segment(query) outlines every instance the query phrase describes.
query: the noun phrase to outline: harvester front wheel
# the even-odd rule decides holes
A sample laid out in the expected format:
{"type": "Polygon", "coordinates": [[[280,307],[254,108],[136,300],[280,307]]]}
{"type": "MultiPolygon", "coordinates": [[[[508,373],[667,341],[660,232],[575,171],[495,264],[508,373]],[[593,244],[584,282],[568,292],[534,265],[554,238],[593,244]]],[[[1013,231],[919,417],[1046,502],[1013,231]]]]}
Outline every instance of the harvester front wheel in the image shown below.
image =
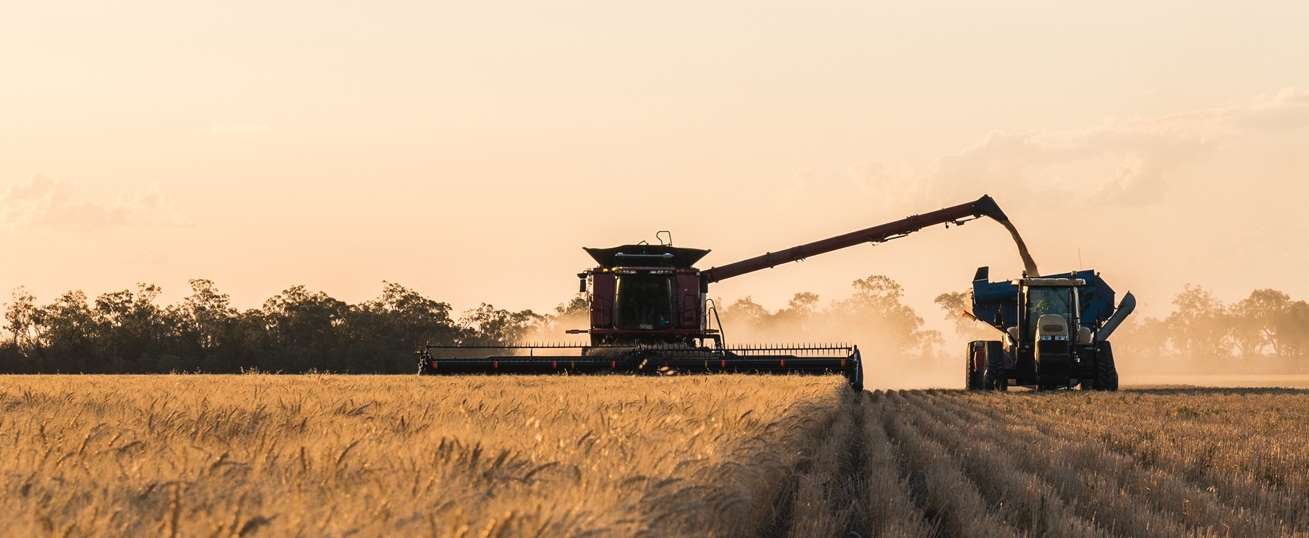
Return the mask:
{"type": "Polygon", "coordinates": [[[1008,379],[1002,343],[998,341],[988,341],[984,343],[985,363],[985,370],[983,374],[982,390],[992,390],[1007,391],[1008,385],[1008,379]]]}
{"type": "Polygon", "coordinates": [[[1119,387],[1119,383],[1111,345],[1108,341],[1099,343],[1097,352],[1095,388],[1098,390],[1113,391],[1117,391],[1119,387]]]}

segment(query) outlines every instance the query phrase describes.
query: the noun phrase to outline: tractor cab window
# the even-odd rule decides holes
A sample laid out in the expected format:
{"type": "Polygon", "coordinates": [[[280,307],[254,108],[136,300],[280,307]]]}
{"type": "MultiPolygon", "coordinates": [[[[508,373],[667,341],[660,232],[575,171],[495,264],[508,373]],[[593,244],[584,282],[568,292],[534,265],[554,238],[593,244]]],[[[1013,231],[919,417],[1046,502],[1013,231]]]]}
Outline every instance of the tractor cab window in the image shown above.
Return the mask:
{"type": "Polygon", "coordinates": [[[1073,314],[1075,307],[1073,294],[1076,288],[1070,287],[1030,287],[1027,293],[1027,320],[1026,334],[1028,338],[1034,337],[1040,316],[1047,314],[1055,314],[1064,318],[1072,328],[1076,326],[1073,314]]]}
{"type": "Polygon", "coordinates": [[[640,330],[668,329],[672,327],[674,318],[674,274],[646,274],[627,274],[618,276],[616,289],[614,326],[619,329],[640,330]]]}

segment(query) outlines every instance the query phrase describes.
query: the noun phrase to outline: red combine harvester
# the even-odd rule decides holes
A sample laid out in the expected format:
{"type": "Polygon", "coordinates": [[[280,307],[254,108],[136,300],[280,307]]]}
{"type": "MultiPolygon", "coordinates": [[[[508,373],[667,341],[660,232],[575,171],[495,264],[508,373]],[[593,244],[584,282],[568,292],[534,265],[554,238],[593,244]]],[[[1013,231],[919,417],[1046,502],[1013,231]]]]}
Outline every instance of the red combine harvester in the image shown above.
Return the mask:
{"type": "MultiPolygon", "coordinates": [[[[590,334],[588,345],[427,346],[420,351],[419,374],[516,374],[624,372],[631,373],[755,373],[770,374],[803,373],[843,375],[856,390],[862,390],[863,375],[858,347],[822,345],[725,347],[721,329],[710,328],[710,314],[717,321],[716,312],[708,306],[708,285],[719,281],[863,243],[881,243],[936,224],[960,225],[985,215],[1013,229],[993,198],[984,196],[975,201],[704,270],[693,267],[709,250],[676,247],[668,245],[635,244],[609,248],[583,248],[598,265],[579,274],[581,292],[590,291],[590,329],[568,332],[590,334]]],[[[1020,242],[1025,262],[1031,262],[1020,242]]]]}

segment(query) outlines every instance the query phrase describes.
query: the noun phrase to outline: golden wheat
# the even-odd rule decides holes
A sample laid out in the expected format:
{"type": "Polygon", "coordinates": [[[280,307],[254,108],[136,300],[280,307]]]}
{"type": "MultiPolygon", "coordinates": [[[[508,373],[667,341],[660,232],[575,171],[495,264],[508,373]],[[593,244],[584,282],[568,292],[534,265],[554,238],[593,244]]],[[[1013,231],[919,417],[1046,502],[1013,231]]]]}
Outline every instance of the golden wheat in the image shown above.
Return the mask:
{"type": "Polygon", "coordinates": [[[0,379],[0,444],[9,455],[0,466],[6,486],[0,526],[16,534],[101,535],[447,535],[451,536],[633,534],[637,533],[747,535],[763,532],[772,522],[754,515],[772,510],[811,431],[825,427],[843,389],[839,380],[793,377],[768,380],[730,376],[670,378],[601,377],[581,378],[443,378],[245,375],[241,376],[9,377],[0,379]]]}

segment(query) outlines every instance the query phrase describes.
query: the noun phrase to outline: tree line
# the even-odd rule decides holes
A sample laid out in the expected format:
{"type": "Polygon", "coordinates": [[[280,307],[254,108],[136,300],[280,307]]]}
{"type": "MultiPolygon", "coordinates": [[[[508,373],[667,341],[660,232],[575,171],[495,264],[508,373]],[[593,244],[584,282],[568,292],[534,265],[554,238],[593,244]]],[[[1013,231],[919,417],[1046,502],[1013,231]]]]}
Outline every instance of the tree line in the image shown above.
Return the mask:
{"type": "Polygon", "coordinates": [[[516,341],[534,327],[548,324],[554,316],[525,311],[511,311],[484,304],[454,319],[449,303],[436,301],[398,284],[385,282],[379,297],[353,305],[296,285],[265,301],[262,307],[240,311],[209,280],[190,280],[191,294],[175,305],[158,305],[159,286],[141,283],[135,289],[102,294],[91,301],[82,291],[70,291],[43,306],[21,287],[5,309],[4,342],[0,346],[0,373],[152,373],[181,372],[232,373],[253,370],[273,372],[410,373],[416,371],[415,350],[423,344],[492,344],[516,341]]]}
{"type": "MultiPolygon", "coordinates": [[[[449,304],[425,297],[397,283],[384,282],[379,297],[352,305],[297,285],[266,300],[260,308],[237,310],[210,280],[190,280],[191,294],[174,305],[158,305],[160,288],[150,283],[90,299],[82,291],[69,291],[44,306],[22,287],[14,291],[5,313],[0,352],[0,373],[155,373],[178,372],[235,373],[251,370],[274,372],[410,373],[416,370],[415,350],[424,345],[496,345],[555,338],[567,329],[587,326],[588,297],[580,293],[548,313],[504,310],[484,303],[455,317],[449,304]]],[[[1177,310],[1163,318],[1130,318],[1114,337],[1117,350],[1145,357],[1178,357],[1212,364],[1235,358],[1275,357],[1298,360],[1309,355],[1309,303],[1272,289],[1259,289],[1234,304],[1225,304],[1206,289],[1188,284],[1172,301],[1177,310]]],[[[817,294],[797,292],[785,308],[770,312],[748,296],[721,307],[721,323],[727,343],[780,342],[857,343],[863,350],[911,358],[947,360],[954,357],[940,332],[924,328],[923,317],[902,302],[904,289],[889,277],[874,275],[853,282],[851,295],[822,307],[817,294]]],[[[995,333],[960,316],[965,306],[965,293],[940,294],[935,301],[954,324],[957,335],[967,340],[995,338],[995,333]]]]}
{"type": "Polygon", "coordinates": [[[1292,299],[1288,294],[1274,289],[1256,289],[1249,296],[1231,304],[1225,303],[1201,286],[1188,284],[1171,300],[1176,309],[1164,318],[1144,317],[1122,328],[1123,343],[1130,345],[1134,353],[1146,356],[1186,358],[1200,363],[1241,365],[1241,361],[1259,358],[1269,359],[1298,360],[1309,356],[1309,302],[1292,299]]]}

